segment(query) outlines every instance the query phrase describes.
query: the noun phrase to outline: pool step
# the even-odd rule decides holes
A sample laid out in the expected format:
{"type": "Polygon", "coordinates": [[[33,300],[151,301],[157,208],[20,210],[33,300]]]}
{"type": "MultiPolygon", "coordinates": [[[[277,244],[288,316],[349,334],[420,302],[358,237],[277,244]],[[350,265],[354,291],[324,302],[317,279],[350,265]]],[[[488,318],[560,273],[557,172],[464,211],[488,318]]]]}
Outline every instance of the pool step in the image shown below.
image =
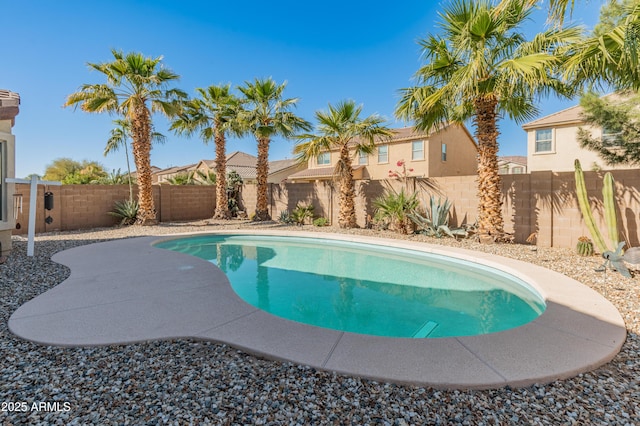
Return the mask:
{"type": "Polygon", "coordinates": [[[438,325],[439,324],[433,321],[428,320],[413,334],[412,338],[425,338],[429,336],[438,325]]]}

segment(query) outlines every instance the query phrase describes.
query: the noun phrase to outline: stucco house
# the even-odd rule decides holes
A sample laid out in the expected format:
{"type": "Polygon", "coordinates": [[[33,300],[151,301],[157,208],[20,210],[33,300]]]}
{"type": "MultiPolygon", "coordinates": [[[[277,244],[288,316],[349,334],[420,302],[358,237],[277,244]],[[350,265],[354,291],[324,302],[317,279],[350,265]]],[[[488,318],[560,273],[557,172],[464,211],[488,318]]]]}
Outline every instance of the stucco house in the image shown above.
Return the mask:
{"type": "MultiPolygon", "coordinates": [[[[395,129],[391,139],[377,141],[375,153],[355,156],[355,149],[352,153],[354,173],[354,179],[380,180],[389,178],[389,170],[398,171],[397,162],[401,160],[405,161],[407,170],[412,169],[408,176],[418,177],[463,176],[475,174],[477,169],[477,147],[473,138],[465,126],[450,124],[429,134],[417,132],[411,127],[395,129]]],[[[309,160],[307,169],[289,176],[288,182],[304,182],[326,180],[332,179],[334,169],[339,158],[339,151],[336,149],[309,160]]]]}
{"type": "MultiPolygon", "coordinates": [[[[238,173],[242,178],[244,183],[251,184],[256,182],[257,170],[257,157],[250,154],[239,151],[235,151],[227,155],[226,164],[227,172],[234,171],[238,173]]],[[[210,172],[215,172],[215,159],[213,160],[201,160],[197,163],[160,170],[156,174],[158,183],[166,183],[170,178],[182,173],[188,173],[200,171],[207,175],[210,172]]],[[[293,173],[297,172],[306,168],[306,165],[297,163],[295,159],[285,159],[281,160],[270,161],[269,166],[268,183],[280,183],[293,173]]]]}
{"type": "Polygon", "coordinates": [[[524,124],[522,128],[527,132],[527,167],[529,172],[544,171],[564,172],[569,171],[574,171],[574,159],[580,159],[583,170],[614,169],[629,169],[635,167],[623,165],[609,166],[595,152],[580,147],[577,137],[579,127],[591,131],[592,137],[603,137],[610,140],[612,144],[616,143],[615,134],[609,133],[604,129],[587,124],[582,117],[583,107],[577,105],[524,124]]]}
{"type": "Polygon", "coordinates": [[[13,197],[15,184],[6,182],[5,178],[15,178],[15,138],[12,134],[12,128],[15,123],[15,118],[19,112],[20,98],[18,94],[7,90],[0,90],[0,257],[8,254],[11,249],[11,238],[12,232],[15,226],[15,219],[13,209],[13,197]]]}
{"type": "Polygon", "coordinates": [[[527,173],[527,156],[501,156],[498,159],[499,174],[523,174],[527,173]]]}

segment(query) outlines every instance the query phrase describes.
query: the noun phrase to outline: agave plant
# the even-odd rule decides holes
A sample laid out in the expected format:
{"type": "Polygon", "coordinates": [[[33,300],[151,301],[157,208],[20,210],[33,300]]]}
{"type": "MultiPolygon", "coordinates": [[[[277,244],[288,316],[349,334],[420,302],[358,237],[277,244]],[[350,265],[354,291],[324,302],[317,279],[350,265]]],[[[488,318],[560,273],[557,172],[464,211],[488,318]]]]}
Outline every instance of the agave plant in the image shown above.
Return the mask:
{"type": "Polygon", "coordinates": [[[115,202],[114,210],[107,213],[119,219],[120,219],[120,225],[130,225],[135,223],[138,211],[139,206],[137,201],[129,199],[130,200],[119,201],[115,202]]]}
{"type": "Polygon", "coordinates": [[[432,195],[429,200],[429,204],[425,210],[425,216],[423,216],[414,209],[408,216],[419,229],[419,231],[429,236],[434,236],[438,238],[447,235],[453,238],[460,236],[464,237],[468,236],[468,232],[463,228],[457,228],[451,229],[449,226],[449,212],[452,205],[448,199],[442,200],[432,195]]]}
{"type": "Polygon", "coordinates": [[[397,230],[403,234],[408,234],[412,227],[412,223],[409,216],[419,207],[419,201],[416,193],[410,194],[406,194],[404,187],[397,192],[393,187],[389,186],[383,195],[374,200],[373,204],[376,208],[376,219],[386,223],[392,228],[397,230]]]}

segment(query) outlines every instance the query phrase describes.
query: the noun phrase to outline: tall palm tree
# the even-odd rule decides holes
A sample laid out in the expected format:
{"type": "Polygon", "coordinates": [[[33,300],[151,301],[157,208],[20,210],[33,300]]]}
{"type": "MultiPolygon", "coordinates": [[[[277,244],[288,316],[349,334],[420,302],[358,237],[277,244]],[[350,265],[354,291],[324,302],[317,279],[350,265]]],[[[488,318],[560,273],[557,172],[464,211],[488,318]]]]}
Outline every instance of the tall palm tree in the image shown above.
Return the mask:
{"type": "Polygon", "coordinates": [[[625,89],[640,90],[640,1],[626,2],[622,8],[622,15],[619,21],[611,25],[602,25],[592,34],[569,46],[566,50],[567,59],[563,66],[565,80],[577,83],[599,84],[606,83],[618,89],[625,89]]]}
{"type": "Polygon", "coordinates": [[[230,92],[230,84],[226,85],[212,85],[205,89],[201,88],[196,89],[200,97],[187,102],[182,113],[178,115],[171,125],[171,129],[180,134],[190,135],[199,130],[201,139],[206,143],[213,140],[215,145],[216,159],[215,171],[216,177],[216,207],[214,215],[214,219],[229,219],[231,215],[228,206],[228,200],[226,184],[226,132],[238,133],[237,116],[239,109],[239,99],[230,92]]]}
{"type": "MultiPolygon", "coordinates": [[[[110,153],[118,151],[120,147],[124,148],[127,166],[129,191],[129,202],[133,202],[133,190],[131,170],[129,158],[128,147],[129,140],[131,139],[131,123],[126,119],[117,119],[112,121],[116,126],[110,132],[110,137],[107,141],[103,154],[105,157],[110,153]]],[[[158,132],[152,132],[152,141],[163,143],[167,139],[164,135],[158,132]]]]}
{"type": "Polygon", "coordinates": [[[372,153],[375,149],[375,141],[379,139],[390,138],[393,134],[392,130],[382,125],[385,120],[377,115],[361,118],[362,105],[357,105],[352,99],[338,103],[335,107],[329,104],[328,111],[319,111],[315,113],[318,124],[316,134],[304,134],[299,136],[300,142],[294,147],[294,152],[298,157],[299,161],[304,162],[332,149],[338,149],[340,153],[338,161],[334,170],[334,175],[340,186],[340,203],[339,224],[340,228],[350,228],[357,227],[354,201],[355,193],[351,149],[354,149],[356,156],[362,153],[372,153]]]}
{"type": "Polygon", "coordinates": [[[244,131],[253,134],[257,141],[258,146],[257,152],[258,156],[257,165],[257,200],[254,220],[263,221],[271,219],[268,210],[267,187],[269,146],[272,138],[278,136],[289,138],[293,136],[300,130],[308,131],[311,127],[310,123],[294,114],[291,110],[298,103],[298,98],[283,98],[283,93],[287,83],[278,84],[271,78],[266,79],[255,79],[253,83],[246,81],[243,86],[237,87],[244,96],[244,108],[240,115],[244,131]]]}
{"type": "Polygon", "coordinates": [[[406,120],[413,120],[416,129],[429,132],[447,122],[461,123],[470,118],[474,120],[478,150],[478,225],[482,241],[501,239],[504,233],[502,212],[501,181],[498,171],[497,156],[498,118],[504,114],[517,121],[532,119],[539,112],[534,103],[537,97],[552,92],[569,95],[569,88],[561,84],[556,74],[561,58],[554,53],[558,47],[578,39],[581,31],[572,27],[562,29],[554,28],[537,35],[529,42],[519,30],[534,8],[519,0],[505,0],[497,7],[489,0],[456,0],[440,14],[442,36],[431,35],[419,42],[427,62],[416,74],[418,86],[402,89],[402,97],[396,109],[396,116],[406,120]]]}
{"type": "Polygon", "coordinates": [[[89,68],[104,73],[107,79],[106,84],[86,84],[81,86],[80,90],[68,96],[64,106],[80,106],[83,111],[94,113],[101,113],[105,112],[124,116],[130,122],[131,130],[133,154],[137,172],[139,208],[136,223],[144,225],[157,223],[152,188],[152,179],[150,159],[152,127],[151,113],[158,112],[170,117],[179,111],[181,100],[187,97],[182,90],[166,88],[169,84],[179,79],[179,76],[161,65],[162,57],[153,58],[144,56],[139,53],[123,53],[112,49],[113,62],[97,63],[88,63],[89,68]]]}

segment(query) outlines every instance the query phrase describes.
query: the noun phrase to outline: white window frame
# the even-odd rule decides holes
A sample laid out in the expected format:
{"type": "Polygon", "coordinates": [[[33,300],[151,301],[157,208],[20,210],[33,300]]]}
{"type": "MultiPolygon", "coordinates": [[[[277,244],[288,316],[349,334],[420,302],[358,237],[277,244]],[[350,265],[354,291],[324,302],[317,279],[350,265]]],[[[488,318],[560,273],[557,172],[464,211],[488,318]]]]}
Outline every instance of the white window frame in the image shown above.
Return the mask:
{"type": "Polygon", "coordinates": [[[601,138],[603,147],[612,148],[617,148],[622,146],[622,141],[620,138],[623,132],[611,132],[604,128],[602,130],[601,138]]]}
{"type": "Polygon", "coordinates": [[[316,165],[320,166],[329,165],[331,164],[331,157],[330,152],[326,152],[319,154],[316,158],[316,165]]]}
{"type": "Polygon", "coordinates": [[[536,129],[534,132],[534,153],[538,154],[539,153],[550,153],[554,152],[554,140],[555,132],[553,128],[545,128],[543,129],[536,129]],[[538,139],[538,132],[549,131],[550,135],[549,139],[538,139]],[[539,143],[549,144],[549,149],[543,150],[538,149],[539,143]]]}
{"type": "Polygon", "coordinates": [[[412,141],[412,153],[411,155],[412,161],[420,161],[425,159],[424,154],[424,140],[420,140],[418,141],[412,141]],[[416,144],[420,144],[420,149],[416,149],[416,144]],[[419,157],[415,155],[419,152],[419,157]]]}
{"type": "Polygon", "coordinates": [[[360,152],[358,155],[358,165],[368,165],[368,154],[364,152],[360,152]]]}
{"type": "Polygon", "coordinates": [[[387,164],[389,161],[389,145],[380,145],[377,150],[378,156],[378,164],[387,164]],[[380,151],[384,149],[384,154],[380,151]]]}

